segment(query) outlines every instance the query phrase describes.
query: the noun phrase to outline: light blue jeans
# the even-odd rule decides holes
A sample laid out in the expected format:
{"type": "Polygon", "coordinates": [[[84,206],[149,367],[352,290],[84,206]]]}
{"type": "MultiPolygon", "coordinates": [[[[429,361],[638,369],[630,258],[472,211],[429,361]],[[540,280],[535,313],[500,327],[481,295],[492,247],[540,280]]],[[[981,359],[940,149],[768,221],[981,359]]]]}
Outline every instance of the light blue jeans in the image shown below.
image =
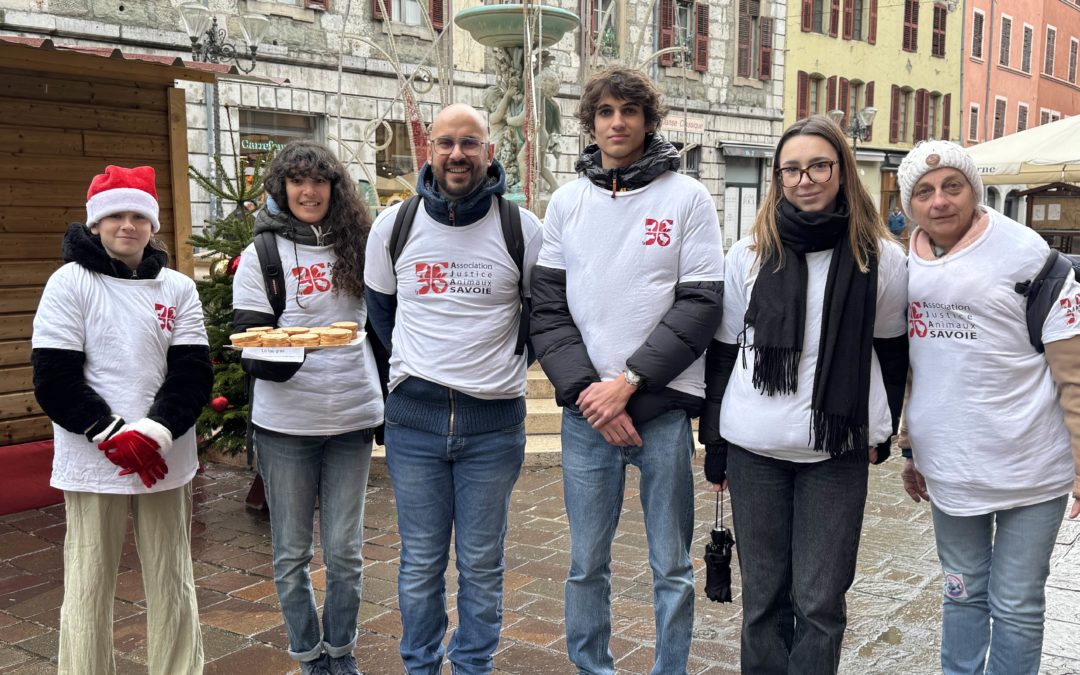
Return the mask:
{"type": "Polygon", "coordinates": [[[289,639],[289,653],[295,660],[308,661],[318,658],[323,651],[335,658],[352,653],[357,637],[357,621],[362,589],[362,569],[363,517],[372,447],[371,433],[360,430],[332,436],[294,436],[256,428],[254,433],[259,469],[264,481],[271,522],[275,582],[289,639]],[[316,500],[320,511],[320,536],[327,573],[321,632],[309,567],[313,552],[313,535],[316,500]]]}
{"type": "Polygon", "coordinates": [[[1064,495],[1046,502],[975,516],[949,516],[932,505],[937,550],[945,576],[941,659],[944,675],[1035,675],[1039,671],[1044,630],[1045,590],[1051,554],[1062,519],[1068,496],[1064,495]]]}
{"type": "Polygon", "coordinates": [[[684,411],[667,412],[637,428],[644,447],[619,447],[608,444],[578,411],[567,406],[562,418],[562,459],[565,500],[571,535],[571,566],[564,590],[568,655],[581,674],[608,675],[615,673],[614,660],[608,644],[611,636],[610,583],[611,546],[622,509],[626,467],[634,464],[640,471],[640,497],[645,520],[649,562],[652,570],[656,637],[654,675],[685,675],[692,632],[694,601],[693,569],[689,554],[694,522],[691,460],[694,448],[689,417],[684,411]]]}
{"type": "Polygon", "coordinates": [[[507,429],[464,436],[438,434],[407,427],[388,420],[385,427],[387,462],[395,496],[402,547],[398,584],[398,595],[403,627],[400,652],[406,671],[411,675],[438,675],[445,654],[455,674],[485,674],[493,671],[493,654],[498,645],[502,621],[504,546],[510,497],[524,460],[525,433],[524,422],[507,429]],[[444,653],[443,641],[447,628],[445,578],[452,532],[454,536],[458,582],[457,605],[458,625],[444,653]]]}

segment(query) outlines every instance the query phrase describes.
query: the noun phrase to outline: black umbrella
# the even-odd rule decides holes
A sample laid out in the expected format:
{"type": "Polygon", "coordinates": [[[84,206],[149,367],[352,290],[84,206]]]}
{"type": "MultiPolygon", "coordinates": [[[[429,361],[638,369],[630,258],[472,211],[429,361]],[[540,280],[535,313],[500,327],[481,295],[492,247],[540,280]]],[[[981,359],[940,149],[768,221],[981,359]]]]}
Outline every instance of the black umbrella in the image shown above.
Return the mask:
{"type": "Polygon", "coordinates": [[[732,602],[731,583],[731,564],[732,550],[735,544],[735,540],[730,530],[722,525],[722,491],[717,493],[717,511],[714,527],[711,531],[711,542],[706,544],[704,558],[706,565],[706,584],[705,589],[707,597],[714,602],[732,602]]]}

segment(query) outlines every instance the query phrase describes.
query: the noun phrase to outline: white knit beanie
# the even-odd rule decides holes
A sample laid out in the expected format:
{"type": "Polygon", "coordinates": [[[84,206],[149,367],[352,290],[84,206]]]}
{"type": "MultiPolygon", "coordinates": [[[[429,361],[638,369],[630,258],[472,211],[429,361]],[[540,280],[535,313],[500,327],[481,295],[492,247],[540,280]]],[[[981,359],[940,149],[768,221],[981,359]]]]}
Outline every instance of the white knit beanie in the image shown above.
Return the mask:
{"type": "Polygon", "coordinates": [[[923,175],[937,169],[949,167],[957,169],[964,174],[973,189],[977,203],[981,203],[983,196],[983,183],[973,160],[963,147],[953,142],[942,140],[932,140],[918,143],[903,160],[898,170],[898,179],[902,206],[908,217],[912,215],[910,204],[913,188],[923,175]]]}

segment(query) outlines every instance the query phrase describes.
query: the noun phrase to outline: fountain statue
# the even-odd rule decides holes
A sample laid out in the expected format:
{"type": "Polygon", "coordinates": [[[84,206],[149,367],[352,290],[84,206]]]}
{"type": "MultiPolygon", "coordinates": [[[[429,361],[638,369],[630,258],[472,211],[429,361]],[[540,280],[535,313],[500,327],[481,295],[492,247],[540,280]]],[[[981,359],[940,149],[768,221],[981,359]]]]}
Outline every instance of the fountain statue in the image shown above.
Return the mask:
{"type": "Polygon", "coordinates": [[[579,25],[578,15],[564,9],[540,5],[500,4],[467,8],[456,14],[455,23],[483,45],[493,48],[496,84],[484,94],[484,105],[488,112],[492,140],[496,145],[496,156],[506,169],[509,197],[525,201],[530,207],[534,196],[532,192],[537,179],[542,180],[548,193],[558,187],[547,160],[558,155],[558,140],[561,127],[561,115],[556,99],[560,82],[557,75],[549,70],[553,57],[545,50],[579,25]],[[535,120],[529,113],[535,109],[535,120]]]}

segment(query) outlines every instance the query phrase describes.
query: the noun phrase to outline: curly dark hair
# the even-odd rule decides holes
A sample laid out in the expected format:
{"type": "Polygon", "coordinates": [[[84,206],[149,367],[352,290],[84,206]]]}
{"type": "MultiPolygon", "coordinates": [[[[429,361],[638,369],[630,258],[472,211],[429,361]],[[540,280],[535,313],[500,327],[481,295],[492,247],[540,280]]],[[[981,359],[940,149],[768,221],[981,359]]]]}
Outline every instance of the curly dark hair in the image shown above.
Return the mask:
{"type": "Polygon", "coordinates": [[[621,67],[610,67],[596,73],[590,77],[584,87],[576,116],[583,130],[592,136],[595,130],[594,121],[600,99],[607,95],[623,100],[639,104],[643,111],[648,131],[655,131],[667,115],[669,110],[662,100],[662,94],[646,74],[638,70],[621,67]]]}
{"type": "Polygon", "coordinates": [[[330,206],[322,225],[334,234],[334,252],[337,258],[332,273],[334,292],[344,291],[356,297],[362,297],[364,285],[365,248],[372,221],[367,207],[360,199],[353,181],[342,164],[326,146],[310,140],[299,140],[288,143],[276,156],[268,168],[263,184],[266,191],[283,210],[289,213],[286,183],[290,178],[321,177],[331,182],[330,206]]]}

